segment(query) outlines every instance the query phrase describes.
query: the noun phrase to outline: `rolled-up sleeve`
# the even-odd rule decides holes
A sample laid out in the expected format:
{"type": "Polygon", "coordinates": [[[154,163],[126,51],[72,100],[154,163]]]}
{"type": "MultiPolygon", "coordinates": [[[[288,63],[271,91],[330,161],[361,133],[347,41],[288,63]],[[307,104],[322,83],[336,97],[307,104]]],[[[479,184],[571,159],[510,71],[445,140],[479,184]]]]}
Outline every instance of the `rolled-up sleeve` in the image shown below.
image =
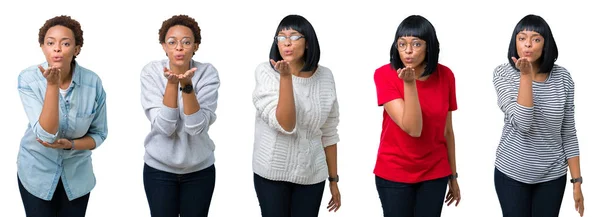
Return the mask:
{"type": "Polygon", "coordinates": [[[296,127],[295,125],[292,131],[287,131],[282,127],[277,119],[276,114],[277,107],[279,100],[279,83],[278,76],[270,70],[270,66],[268,63],[262,64],[257,67],[255,73],[255,88],[253,92],[253,102],[257,111],[257,115],[270,127],[284,134],[290,135],[296,132],[296,127]]]}
{"type": "Polygon", "coordinates": [[[87,135],[94,139],[95,143],[94,149],[98,147],[103,143],[107,136],[108,132],[107,122],[106,99],[106,94],[103,88],[102,83],[99,79],[96,88],[97,88],[96,107],[96,112],[89,129],[87,135]]]}
{"type": "Polygon", "coordinates": [[[522,132],[526,132],[530,130],[533,120],[533,107],[528,107],[521,105],[517,103],[518,92],[519,90],[517,85],[511,79],[511,78],[503,74],[505,73],[501,67],[498,67],[494,72],[493,82],[497,95],[497,103],[501,110],[505,115],[511,125],[516,129],[522,132]]]}
{"type": "MultiPolygon", "coordinates": [[[[45,95],[45,88],[39,89],[34,90],[30,84],[32,82],[40,82],[36,80],[27,76],[22,74],[18,78],[18,88],[21,101],[23,106],[31,128],[36,137],[45,142],[52,143],[56,140],[58,135],[58,131],[54,134],[48,133],[39,123],[39,119],[42,109],[44,101],[43,94],[45,95]]],[[[55,94],[59,94],[58,92],[55,94]]]]}

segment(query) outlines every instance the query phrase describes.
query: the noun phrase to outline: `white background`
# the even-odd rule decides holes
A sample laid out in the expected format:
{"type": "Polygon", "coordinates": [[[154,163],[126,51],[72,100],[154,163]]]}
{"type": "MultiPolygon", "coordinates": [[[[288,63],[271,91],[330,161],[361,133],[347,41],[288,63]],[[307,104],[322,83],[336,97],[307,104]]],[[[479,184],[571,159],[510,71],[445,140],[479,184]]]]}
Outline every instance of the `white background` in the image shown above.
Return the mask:
{"type": "MultiPolygon", "coordinates": [[[[150,216],[142,181],[143,157],[143,140],[150,127],[140,104],[139,73],[148,61],[166,58],[158,41],[158,31],[163,21],[176,14],[187,14],[197,19],[202,30],[202,43],[194,59],[211,63],[219,70],[221,81],[216,122],[208,132],[216,144],[216,185],[209,216],[260,216],[258,201],[254,190],[251,163],[255,110],[250,98],[254,85],[253,71],[258,64],[267,60],[275,29],[282,18],[289,14],[302,14],[314,25],[321,45],[321,64],[332,69],[336,80],[341,114],[339,130],[341,141],[338,146],[338,167],[343,206],[336,214],[328,213],[325,208],[330,195],[326,186],[320,216],[383,216],[372,172],[376,157],[381,127],[382,108],[377,106],[373,74],[376,68],[389,62],[389,50],[398,24],[408,15],[419,14],[430,20],[436,28],[441,46],[440,62],[450,67],[456,75],[458,110],[454,114],[459,180],[463,199],[459,207],[444,207],[442,216],[501,216],[493,180],[494,158],[503,123],[492,82],[493,68],[507,61],[506,55],[513,28],[522,17],[531,13],[541,15],[551,25],[560,53],[557,63],[570,71],[576,84],[576,120],[580,145],[582,175],[586,178],[583,186],[586,208],[585,216],[600,216],[600,191],[598,170],[597,125],[600,121],[596,105],[599,75],[597,53],[599,49],[597,23],[600,17],[590,4],[577,1],[496,1],[492,2],[434,1],[363,1],[359,4],[327,1],[165,1],[155,2],[101,1],[85,3],[78,1],[21,1],[3,2],[0,8],[1,35],[0,63],[3,76],[0,86],[3,97],[0,115],[3,148],[0,152],[0,198],[1,216],[25,216],[18,188],[16,174],[16,159],[21,137],[28,124],[17,92],[17,74],[26,67],[46,61],[38,44],[38,30],[48,18],[66,14],[81,22],[84,33],[84,44],[78,63],[96,72],[102,78],[107,95],[109,134],[103,145],[93,152],[93,164],[98,183],[90,196],[87,216],[150,216]]],[[[571,184],[568,183],[560,216],[578,216],[574,209],[571,184]]]]}

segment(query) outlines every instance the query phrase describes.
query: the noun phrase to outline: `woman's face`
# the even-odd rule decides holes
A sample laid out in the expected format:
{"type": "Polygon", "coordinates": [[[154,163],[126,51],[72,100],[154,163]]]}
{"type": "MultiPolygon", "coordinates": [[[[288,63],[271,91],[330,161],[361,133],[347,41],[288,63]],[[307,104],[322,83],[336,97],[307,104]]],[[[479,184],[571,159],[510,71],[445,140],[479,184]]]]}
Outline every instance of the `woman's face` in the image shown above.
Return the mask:
{"type": "Polygon", "coordinates": [[[527,58],[530,62],[535,63],[539,61],[544,47],[544,39],[538,32],[525,30],[520,32],[516,36],[516,43],[517,53],[520,58],[527,58]]]}
{"type": "Polygon", "coordinates": [[[76,46],[73,30],[61,25],[57,25],[48,29],[44,37],[44,43],[40,46],[44,54],[49,66],[58,67],[62,69],[69,66],[74,57],[79,54],[80,46],[76,46]]]}
{"type": "Polygon", "coordinates": [[[163,48],[167,55],[171,64],[182,67],[188,66],[193,56],[194,52],[198,50],[199,44],[194,43],[195,39],[193,33],[191,29],[185,26],[181,25],[176,25],[171,27],[170,27],[166,34],[165,38],[165,42],[162,44],[163,48]]]}
{"type": "Polygon", "coordinates": [[[280,31],[276,37],[276,39],[280,55],[286,62],[293,63],[297,62],[299,63],[303,62],[303,58],[306,48],[306,42],[304,36],[297,31],[292,29],[287,29],[280,31]]]}
{"type": "Polygon", "coordinates": [[[405,67],[409,67],[416,68],[422,66],[424,62],[427,50],[425,41],[417,37],[407,36],[403,36],[405,37],[400,37],[397,41],[397,46],[398,50],[401,60],[405,67]]]}

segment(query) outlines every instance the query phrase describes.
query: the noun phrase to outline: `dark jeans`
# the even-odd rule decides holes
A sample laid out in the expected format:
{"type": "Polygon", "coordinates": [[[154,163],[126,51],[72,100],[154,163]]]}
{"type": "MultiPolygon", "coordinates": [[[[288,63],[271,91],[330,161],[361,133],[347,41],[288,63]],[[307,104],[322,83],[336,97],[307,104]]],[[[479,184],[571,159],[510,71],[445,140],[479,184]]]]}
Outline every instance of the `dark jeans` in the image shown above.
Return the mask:
{"type": "Polygon", "coordinates": [[[551,181],[535,184],[526,184],[515,180],[507,176],[496,168],[494,178],[496,191],[502,210],[503,216],[508,217],[558,217],[565,189],[566,181],[566,175],[551,181]]]}
{"type": "Polygon", "coordinates": [[[311,185],[303,185],[281,181],[274,181],[263,178],[255,173],[254,176],[254,184],[261,210],[262,217],[316,217],[318,216],[320,204],[323,196],[325,181],[311,185]]]}
{"type": "Polygon", "coordinates": [[[33,195],[26,190],[18,177],[18,183],[21,196],[27,217],[81,217],[85,216],[90,193],[71,201],[69,201],[65,191],[61,180],[59,179],[56,189],[51,200],[49,201],[43,200],[33,195]]]}
{"type": "Polygon", "coordinates": [[[174,174],[155,169],[145,164],[143,173],[144,185],[146,194],[150,209],[151,216],[156,217],[203,217],[208,216],[209,209],[215,185],[215,169],[214,165],[199,171],[186,174],[174,174]]]}
{"type": "Polygon", "coordinates": [[[448,177],[441,178],[412,184],[396,182],[388,180],[375,176],[375,180],[377,189],[385,217],[440,217],[446,191],[448,183],[448,177]]]}

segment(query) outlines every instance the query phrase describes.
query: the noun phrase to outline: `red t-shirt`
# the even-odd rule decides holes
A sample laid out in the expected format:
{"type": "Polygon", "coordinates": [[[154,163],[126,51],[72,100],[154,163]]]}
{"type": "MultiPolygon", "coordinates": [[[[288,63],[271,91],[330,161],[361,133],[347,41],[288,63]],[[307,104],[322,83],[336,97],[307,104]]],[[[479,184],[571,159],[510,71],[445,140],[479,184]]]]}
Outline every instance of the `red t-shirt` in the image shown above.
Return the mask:
{"type": "MultiPolygon", "coordinates": [[[[424,81],[417,80],[416,84],[422,113],[422,129],[421,136],[416,138],[403,131],[391,118],[384,108],[380,144],[374,174],[388,180],[405,183],[415,183],[444,177],[450,175],[451,171],[448,159],[445,135],[445,128],[447,113],[457,109],[455,90],[455,79],[451,69],[438,63],[437,69],[424,81]]],[[[379,107],[392,100],[404,97],[404,84],[390,64],[386,64],[376,70],[374,75],[379,107]]]]}

